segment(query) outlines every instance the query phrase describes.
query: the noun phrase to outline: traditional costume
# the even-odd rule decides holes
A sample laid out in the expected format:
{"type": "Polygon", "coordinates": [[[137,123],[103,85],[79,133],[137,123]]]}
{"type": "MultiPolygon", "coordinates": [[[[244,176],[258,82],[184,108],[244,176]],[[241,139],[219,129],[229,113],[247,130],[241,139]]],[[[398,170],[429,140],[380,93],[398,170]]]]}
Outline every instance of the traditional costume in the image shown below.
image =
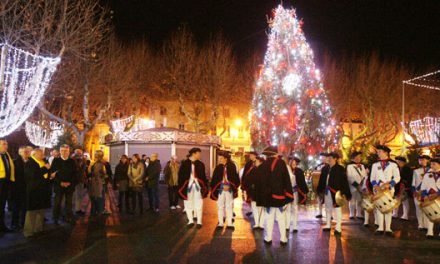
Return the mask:
{"type": "MultiPolygon", "coordinates": [[[[404,220],[408,220],[409,214],[409,200],[411,196],[411,187],[413,172],[410,167],[406,165],[407,161],[405,157],[395,157],[396,161],[400,161],[406,164],[401,167],[399,165],[401,180],[399,185],[398,183],[395,187],[396,198],[401,200],[401,204],[403,209],[403,213],[401,219],[404,220]]],[[[399,208],[396,208],[393,212],[393,217],[396,218],[398,217],[399,208]]]]}
{"type": "MultiPolygon", "coordinates": [[[[428,220],[424,213],[421,210],[419,206],[418,196],[420,196],[421,186],[421,185],[424,175],[431,169],[427,166],[422,166],[422,167],[415,169],[413,173],[413,177],[411,187],[412,185],[412,192],[414,195],[414,201],[419,230],[421,230],[426,229],[428,224],[428,220]]],[[[426,155],[421,155],[423,156],[418,156],[419,160],[423,159],[430,160],[430,157],[426,155]]]]}
{"type": "Polygon", "coordinates": [[[179,193],[180,197],[184,200],[185,211],[187,215],[188,221],[188,227],[192,227],[194,224],[193,222],[194,212],[197,218],[197,225],[199,228],[202,226],[203,204],[203,199],[207,197],[208,193],[206,173],[204,164],[198,160],[194,160],[192,157],[193,154],[202,151],[198,148],[194,148],[189,151],[189,158],[182,162],[179,171],[179,193]]]}
{"type": "MultiPolygon", "coordinates": [[[[432,201],[440,197],[440,170],[436,171],[431,168],[424,176],[421,185],[420,189],[421,193],[421,201],[431,200],[432,201]]],[[[426,233],[427,238],[432,239],[434,236],[433,230],[434,228],[434,223],[427,218],[427,235],[426,233]]],[[[435,162],[440,164],[440,159],[432,159],[431,163],[435,162]]]]}
{"type": "MultiPolygon", "coordinates": [[[[366,177],[367,177],[367,171],[364,165],[360,163],[356,163],[353,161],[347,165],[347,174],[350,190],[352,197],[349,203],[349,216],[351,220],[355,217],[361,219],[363,218],[362,213],[363,209],[362,208],[362,187],[366,177]]],[[[352,160],[357,156],[363,154],[360,152],[354,152],[352,155],[352,160]]]]}
{"type": "MultiPolygon", "coordinates": [[[[305,180],[304,171],[298,167],[292,169],[289,164],[288,169],[291,181],[294,197],[293,201],[287,204],[286,211],[286,230],[290,229],[291,222],[292,220],[292,229],[294,233],[298,231],[297,221],[298,223],[298,204],[305,204],[307,199],[308,188],[305,180]],[[293,211],[293,217],[291,216],[293,211]]],[[[292,159],[296,161],[297,165],[300,163],[300,159],[295,157],[292,159]]]]}

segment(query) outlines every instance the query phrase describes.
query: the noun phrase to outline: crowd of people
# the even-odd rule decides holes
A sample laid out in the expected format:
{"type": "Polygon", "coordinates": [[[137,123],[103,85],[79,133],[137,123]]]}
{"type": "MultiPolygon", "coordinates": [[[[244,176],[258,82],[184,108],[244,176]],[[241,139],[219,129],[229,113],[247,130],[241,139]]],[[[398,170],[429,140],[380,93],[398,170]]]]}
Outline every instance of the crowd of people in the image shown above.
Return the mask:
{"type": "MultiPolygon", "coordinates": [[[[84,216],[90,205],[90,217],[109,214],[106,208],[106,197],[110,183],[118,193],[118,211],[130,214],[144,214],[144,189],[148,195],[149,210],[159,213],[159,181],[162,170],[158,154],[153,152],[150,156],[135,154],[130,157],[122,154],[113,174],[110,163],[104,159],[104,153],[100,150],[95,152],[92,161],[79,149],[72,150],[68,145],[63,145],[46,159],[43,149],[27,147],[19,148],[19,157],[13,161],[8,151],[8,142],[0,138],[0,232],[23,231],[24,237],[31,237],[41,232],[46,221],[45,214],[47,209],[52,208],[52,221],[56,226],[61,221],[74,225],[78,217],[84,216]],[[5,210],[6,202],[12,214],[10,228],[5,222],[5,210]]],[[[180,209],[179,200],[183,200],[183,208],[188,220],[188,228],[203,226],[203,200],[208,197],[217,202],[218,214],[218,229],[234,229],[234,199],[238,198],[241,188],[244,201],[250,205],[251,211],[248,215],[255,231],[264,230],[264,243],[271,244],[275,221],[278,225],[281,246],[288,243],[288,232],[298,232],[298,207],[308,201],[309,190],[304,171],[300,168],[301,160],[294,155],[288,156],[279,155],[277,147],[272,146],[265,149],[262,153],[250,152],[248,161],[240,172],[228,151],[218,151],[218,163],[209,178],[207,175],[200,148],[191,148],[186,159],[179,161],[178,156],[172,156],[163,169],[164,180],[168,188],[170,210],[180,209]]],[[[378,160],[369,166],[362,164],[362,152],[352,152],[350,163],[345,167],[339,163],[340,158],[337,153],[321,153],[322,163],[316,169],[319,173],[319,182],[313,191],[317,194],[319,213],[316,217],[322,218],[325,207],[325,224],[322,231],[331,231],[333,217],[336,222],[333,235],[342,235],[342,208],[347,200],[350,219],[364,219],[364,226],[369,226],[372,215],[377,226],[376,234],[392,234],[392,219],[398,217],[400,203],[403,209],[402,220],[408,221],[410,202],[414,200],[419,230],[427,230],[427,238],[433,238],[434,223],[421,209],[420,204],[425,201],[438,201],[440,194],[440,159],[424,155],[419,157],[420,168],[411,171],[404,157],[398,157],[394,160],[390,159],[390,148],[382,145],[376,147],[378,160]],[[391,195],[390,199],[398,200],[399,204],[388,211],[383,210],[375,204],[383,195],[391,195]],[[367,207],[368,203],[374,204],[373,208],[367,207]]]]}

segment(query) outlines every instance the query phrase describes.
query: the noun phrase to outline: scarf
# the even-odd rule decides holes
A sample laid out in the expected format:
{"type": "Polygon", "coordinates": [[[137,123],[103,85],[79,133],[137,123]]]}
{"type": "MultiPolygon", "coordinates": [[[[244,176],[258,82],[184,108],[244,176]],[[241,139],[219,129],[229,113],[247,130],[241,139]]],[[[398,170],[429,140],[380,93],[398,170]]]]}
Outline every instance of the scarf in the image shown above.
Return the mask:
{"type": "MultiPolygon", "coordinates": [[[[30,157],[38,164],[40,168],[43,168],[45,164],[45,161],[43,160],[39,160],[33,156],[30,157]]],[[[46,173],[42,176],[46,179],[48,179],[48,173],[46,173]]]]}

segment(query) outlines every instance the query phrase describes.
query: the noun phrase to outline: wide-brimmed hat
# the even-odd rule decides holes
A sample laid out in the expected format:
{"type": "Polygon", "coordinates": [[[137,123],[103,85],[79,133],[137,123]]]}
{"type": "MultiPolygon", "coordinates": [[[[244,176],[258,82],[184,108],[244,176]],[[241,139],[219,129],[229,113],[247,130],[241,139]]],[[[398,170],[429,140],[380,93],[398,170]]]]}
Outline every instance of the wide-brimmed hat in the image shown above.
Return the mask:
{"type": "Polygon", "coordinates": [[[195,147],[189,150],[189,155],[191,155],[197,152],[201,152],[201,149],[197,147],[195,147]]]}
{"type": "Polygon", "coordinates": [[[408,160],[404,157],[402,156],[398,156],[394,159],[397,161],[401,161],[406,163],[407,161],[408,160]]]}
{"type": "Polygon", "coordinates": [[[418,159],[422,159],[431,160],[431,157],[427,155],[420,155],[419,154],[418,159]]]}
{"type": "Polygon", "coordinates": [[[390,151],[392,150],[388,147],[384,145],[377,145],[375,146],[376,150],[382,150],[388,153],[392,152],[390,151]]]}
{"type": "Polygon", "coordinates": [[[358,156],[363,154],[361,153],[363,152],[358,151],[354,151],[351,155],[351,159],[353,159],[358,156]]]}
{"type": "Polygon", "coordinates": [[[270,147],[266,147],[263,151],[262,154],[267,156],[271,156],[278,155],[278,147],[274,146],[268,146],[270,147]]]}

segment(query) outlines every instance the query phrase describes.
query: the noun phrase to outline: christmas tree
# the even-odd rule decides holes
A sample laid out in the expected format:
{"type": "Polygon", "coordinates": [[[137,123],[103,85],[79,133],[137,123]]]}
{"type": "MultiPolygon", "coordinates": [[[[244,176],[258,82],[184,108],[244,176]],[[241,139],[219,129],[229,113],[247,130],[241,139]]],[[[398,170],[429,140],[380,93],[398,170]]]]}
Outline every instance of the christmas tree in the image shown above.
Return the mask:
{"type": "Polygon", "coordinates": [[[255,88],[253,100],[251,128],[251,135],[254,148],[260,150],[269,145],[277,145],[282,153],[287,154],[293,152],[302,159],[313,160],[314,155],[322,151],[327,151],[336,146],[336,123],[332,116],[332,112],[321,79],[319,70],[315,67],[313,52],[306,40],[302,28],[302,22],[298,20],[294,9],[285,9],[280,5],[274,12],[274,17],[269,22],[270,28],[268,47],[262,67],[255,88]]]}

